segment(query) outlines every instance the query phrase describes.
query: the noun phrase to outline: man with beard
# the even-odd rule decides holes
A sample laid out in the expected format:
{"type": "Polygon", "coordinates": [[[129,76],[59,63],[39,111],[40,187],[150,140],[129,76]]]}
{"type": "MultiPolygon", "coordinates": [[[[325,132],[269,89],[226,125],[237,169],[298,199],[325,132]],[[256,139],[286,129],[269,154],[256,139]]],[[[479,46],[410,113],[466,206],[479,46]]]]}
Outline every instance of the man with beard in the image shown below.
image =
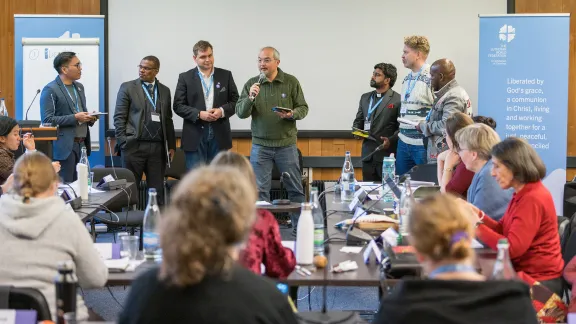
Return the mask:
{"type": "Polygon", "coordinates": [[[397,119],[399,117],[401,102],[400,94],[392,90],[397,78],[397,70],[394,65],[385,63],[380,63],[375,65],[372,77],[370,81],[370,86],[376,90],[363,94],[361,97],[357,114],[353,124],[354,128],[365,130],[369,133],[369,137],[364,139],[362,146],[362,153],[363,163],[362,167],[363,181],[382,181],[382,163],[384,157],[396,152],[396,146],[398,138],[399,126],[397,119]],[[367,158],[380,144],[384,144],[384,149],[367,158]]]}
{"type": "MultiPolygon", "coordinates": [[[[439,154],[447,149],[447,145],[444,145],[445,139],[445,121],[452,115],[457,112],[461,112],[470,115],[472,114],[471,102],[469,96],[463,87],[459,85],[455,78],[456,68],[451,60],[444,58],[436,61],[430,66],[430,78],[431,88],[435,95],[432,109],[429,113],[425,121],[421,121],[416,127],[416,130],[424,135],[428,143],[427,150],[428,163],[433,163],[440,159],[444,159],[447,153],[439,157],[439,154]]],[[[450,172],[455,170],[443,170],[450,172]]]]}

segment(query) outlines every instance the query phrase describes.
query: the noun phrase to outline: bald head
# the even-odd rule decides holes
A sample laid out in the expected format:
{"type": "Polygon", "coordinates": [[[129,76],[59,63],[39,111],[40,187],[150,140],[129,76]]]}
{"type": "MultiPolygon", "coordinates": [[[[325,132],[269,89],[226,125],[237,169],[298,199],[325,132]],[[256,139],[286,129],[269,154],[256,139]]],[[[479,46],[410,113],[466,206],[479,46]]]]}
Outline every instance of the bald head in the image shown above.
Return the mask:
{"type": "Polygon", "coordinates": [[[433,63],[430,69],[431,79],[431,85],[433,90],[436,91],[440,90],[444,86],[455,78],[456,70],[454,65],[452,61],[448,59],[444,58],[438,60],[433,63]]]}

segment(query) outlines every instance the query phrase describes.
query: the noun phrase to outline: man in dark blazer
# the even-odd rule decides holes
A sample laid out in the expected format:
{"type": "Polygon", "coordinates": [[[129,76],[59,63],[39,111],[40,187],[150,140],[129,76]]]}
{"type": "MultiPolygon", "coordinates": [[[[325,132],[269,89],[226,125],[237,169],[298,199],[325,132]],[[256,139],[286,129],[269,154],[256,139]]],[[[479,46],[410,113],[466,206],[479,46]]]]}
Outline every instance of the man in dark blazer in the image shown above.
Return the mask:
{"type": "Polygon", "coordinates": [[[174,112],[184,119],[181,145],[186,157],[186,166],[188,170],[203,164],[209,164],[214,157],[221,151],[230,149],[232,145],[231,133],[229,120],[235,113],[235,106],[239,96],[237,89],[230,71],[214,67],[213,47],[208,41],[200,41],[193,46],[193,57],[197,67],[179,75],[174,101],[174,112]]]}
{"type": "Polygon", "coordinates": [[[41,94],[40,103],[41,117],[44,124],[51,123],[53,127],[58,127],[58,139],[53,142],[53,160],[60,162],[61,168],[59,174],[65,182],[72,182],[77,180],[76,165],[80,161],[82,147],[86,147],[87,155],[91,153],[90,128],[98,118],[95,116],[90,116],[87,109],[84,87],[78,80],[81,78],[82,64],[74,52],[62,52],[55,57],[53,64],[58,76],[44,87],[41,94]]]}
{"type": "Polygon", "coordinates": [[[370,84],[376,90],[363,94],[361,97],[357,114],[353,124],[354,128],[368,131],[370,136],[363,141],[362,150],[363,163],[362,165],[363,181],[382,181],[382,166],[383,158],[395,152],[398,138],[399,126],[397,119],[400,115],[401,98],[399,94],[391,89],[395,84],[397,77],[397,71],[395,65],[384,63],[375,64],[370,84]],[[380,144],[384,144],[384,149],[379,151],[370,157],[368,157],[380,144]]]}
{"type": "Polygon", "coordinates": [[[168,162],[172,160],[176,144],[174,127],[172,118],[170,89],[156,79],[160,66],[159,58],[153,56],[145,56],[139,64],[139,78],[135,80],[124,82],[118,92],[114,118],[114,123],[117,145],[121,152],[123,167],[133,171],[138,186],[144,172],[148,187],[157,189],[158,204],[164,204],[164,176],[168,162]]]}

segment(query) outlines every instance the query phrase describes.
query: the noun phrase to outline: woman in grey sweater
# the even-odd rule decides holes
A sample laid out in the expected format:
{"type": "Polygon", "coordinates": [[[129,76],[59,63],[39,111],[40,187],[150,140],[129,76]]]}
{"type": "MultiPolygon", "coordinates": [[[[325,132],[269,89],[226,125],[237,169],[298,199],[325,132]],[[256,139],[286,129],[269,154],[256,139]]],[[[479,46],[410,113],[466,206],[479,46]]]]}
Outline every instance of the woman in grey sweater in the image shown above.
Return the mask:
{"type": "MultiPolygon", "coordinates": [[[[90,236],[78,215],[66,206],[62,198],[57,196],[58,178],[49,158],[38,152],[23,155],[17,160],[14,169],[14,181],[12,191],[0,196],[0,241],[2,245],[0,252],[0,285],[11,285],[21,287],[30,287],[38,289],[43,293],[50,307],[52,317],[56,319],[56,307],[54,279],[57,274],[57,264],[61,261],[73,261],[76,273],[81,288],[95,288],[104,286],[108,276],[107,268],[94,247],[90,236]]],[[[81,297],[77,298],[77,320],[88,320],[88,311],[81,297]]]]}
{"type": "Polygon", "coordinates": [[[500,220],[504,214],[512,197],[513,191],[512,189],[505,190],[501,188],[492,176],[492,166],[491,153],[492,147],[500,142],[500,138],[494,129],[484,124],[472,124],[456,132],[456,138],[459,145],[458,153],[462,161],[466,166],[467,169],[475,173],[467,193],[467,201],[488,214],[495,220],[500,220]]]}

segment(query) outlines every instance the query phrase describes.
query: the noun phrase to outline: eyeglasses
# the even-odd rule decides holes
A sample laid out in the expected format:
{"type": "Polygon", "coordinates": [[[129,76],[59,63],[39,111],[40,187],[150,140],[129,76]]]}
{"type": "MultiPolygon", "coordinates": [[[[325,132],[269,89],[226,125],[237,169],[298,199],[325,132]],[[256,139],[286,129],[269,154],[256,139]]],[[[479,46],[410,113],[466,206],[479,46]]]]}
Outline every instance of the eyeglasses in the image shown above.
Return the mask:
{"type": "Polygon", "coordinates": [[[136,66],[140,69],[142,69],[146,71],[158,70],[155,68],[149,67],[140,65],[136,66]]]}
{"type": "Polygon", "coordinates": [[[263,63],[268,64],[272,62],[273,61],[275,61],[275,59],[272,59],[268,58],[261,60],[263,59],[258,58],[258,63],[263,63]]]}
{"type": "Polygon", "coordinates": [[[469,149],[463,148],[458,148],[457,153],[461,153],[463,151],[469,151],[469,149]]]}
{"type": "MultiPolygon", "coordinates": [[[[71,66],[77,67],[75,68],[80,69],[82,67],[82,63],[80,61],[79,63],[72,65],[71,66]]],[[[67,67],[71,67],[70,66],[69,64],[67,67]]]]}

